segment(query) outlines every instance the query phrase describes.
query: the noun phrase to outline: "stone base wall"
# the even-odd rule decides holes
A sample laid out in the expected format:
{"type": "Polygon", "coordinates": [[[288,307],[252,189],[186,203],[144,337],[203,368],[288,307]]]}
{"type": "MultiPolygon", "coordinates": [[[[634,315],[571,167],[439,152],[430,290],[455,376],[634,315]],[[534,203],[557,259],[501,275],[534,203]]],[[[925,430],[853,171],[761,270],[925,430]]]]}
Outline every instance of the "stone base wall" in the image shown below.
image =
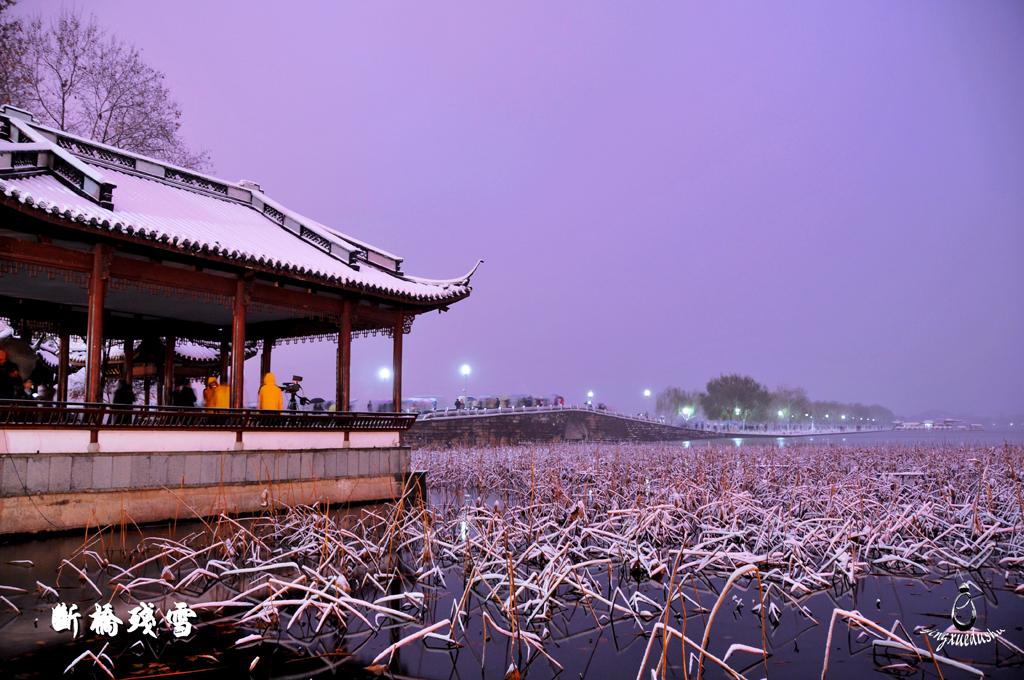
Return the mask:
{"type": "Polygon", "coordinates": [[[677,441],[710,437],[708,432],[686,429],[655,422],[634,419],[598,411],[568,410],[490,414],[419,420],[402,437],[403,444],[415,448],[444,448],[478,446],[498,446],[525,443],[546,443],[592,441],[620,442],[625,441],[677,441]]]}
{"type": "Polygon", "coordinates": [[[319,500],[332,503],[390,500],[400,494],[409,472],[410,450],[408,448],[346,449],[276,452],[267,451],[222,453],[198,452],[90,454],[0,454],[0,534],[61,530],[129,521],[137,523],[231,512],[253,512],[266,508],[268,503],[307,503],[319,500]]]}

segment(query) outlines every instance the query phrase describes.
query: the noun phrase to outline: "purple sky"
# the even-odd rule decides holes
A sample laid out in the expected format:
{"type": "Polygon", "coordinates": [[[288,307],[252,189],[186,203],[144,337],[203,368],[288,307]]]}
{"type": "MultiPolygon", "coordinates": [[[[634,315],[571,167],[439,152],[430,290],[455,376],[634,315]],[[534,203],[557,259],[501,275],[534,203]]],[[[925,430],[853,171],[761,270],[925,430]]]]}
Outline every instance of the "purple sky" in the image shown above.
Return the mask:
{"type": "MultiPolygon", "coordinates": [[[[458,276],[483,257],[474,295],[445,314],[421,317],[407,340],[406,393],[453,394],[462,387],[456,369],[465,360],[475,368],[469,389],[475,393],[554,392],[577,402],[588,388],[619,409],[642,409],[642,388],[697,387],[720,372],[745,371],[770,386],[801,385],[815,398],[884,403],[903,415],[934,407],[967,413],[1020,414],[1024,405],[1024,2],[996,2],[661,4],[516,2],[497,10],[488,3],[166,3],[92,1],[84,5],[110,30],[142,47],[184,108],[187,140],[210,150],[220,177],[257,179],[272,196],[303,213],[405,256],[407,272],[434,277],[458,276]]],[[[305,373],[308,393],[332,394],[333,349],[301,344],[275,354],[278,373],[305,373]]],[[[389,389],[374,377],[389,355],[385,340],[360,340],[354,344],[354,398],[385,397],[389,389]]],[[[62,3],[22,0],[19,10],[55,14],[62,3]]]]}

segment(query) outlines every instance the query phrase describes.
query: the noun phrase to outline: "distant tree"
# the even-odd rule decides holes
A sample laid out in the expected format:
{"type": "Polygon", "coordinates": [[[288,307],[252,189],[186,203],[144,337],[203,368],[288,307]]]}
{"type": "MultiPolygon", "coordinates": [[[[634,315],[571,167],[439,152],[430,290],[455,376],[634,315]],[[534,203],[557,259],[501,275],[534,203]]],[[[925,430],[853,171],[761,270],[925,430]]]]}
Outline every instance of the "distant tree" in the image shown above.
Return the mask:
{"type": "Polygon", "coordinates": [[[27,101],[30,90],[30,76],[25,62],[26,40],[23,26],[20,21],[9,17],[8,11],[15,4],[15,0],[0,0],[0,61],[0,104],[7,103],[17,104],[27,101]]]}
{"type": "Polygon", "coordinates": [[[659,415],[663,415],[672,418],[683,416],[683,409],[689,407],[693,409],[691,416],[695,414],[700,407],[701,394],[676,387],[668,387],[660,392],[656,398],[656,411],[659,415]]]}
{"type": "Polygon", "coordinates": [[[734,374],[720,376],[708,382],[705,393],[701,398],[701,404],[706,415],[714,419],[741,419],[758,420],[763,419],[771,398],[767,389],[751,377],[734,374]]]}
{"type": "Polygon", "coordinates": [[[808,413],[811,403],[804,388],[781,386],[771,393],[769,418],[773,415],[777,418],[779,410],[783,412],[783,416],[787,421],[804,420],[804,413],[808,413]]]}
{"type": "Polygon", "coordinates": [[[0,81],[10,102],[35,113],[45,124],[98,141],[193,169],[206,170],[210,164],[209,153],[190,151],[180,137],[181,111],[164,83],[164,74],[145,63],[139,50],[108,33],[97,25],[93,16],[86,19],[76,12],[65,9],[48,23],[39,16],[11,31],[16,36],[17,54],[6,54],[0,61],[0,81]]]}

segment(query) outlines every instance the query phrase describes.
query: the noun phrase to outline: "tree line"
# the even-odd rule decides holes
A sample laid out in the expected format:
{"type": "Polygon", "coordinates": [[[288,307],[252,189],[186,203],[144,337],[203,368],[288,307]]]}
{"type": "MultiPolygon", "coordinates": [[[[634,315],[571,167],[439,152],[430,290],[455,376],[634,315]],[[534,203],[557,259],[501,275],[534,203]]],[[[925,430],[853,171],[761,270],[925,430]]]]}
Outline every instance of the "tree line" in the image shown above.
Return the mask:
{"type": "Polygon", "coordinates": [[[97,24],[94,18],[66,9],[48,21],[39,16],[23,19],[10,15],[15,0],[0,0],[0,97],[0,104],[11,104],[32,113],[45,125],[187,168],[209,171],[211,159],[206,151],[192,151],[180,137],[182,111],[166,87],[164,74],[146,63],[139,49],[111,34],[97,24]]]}
{"type": "Polygon", "coordinates": [[[659,415],[682,420],[722,420],[758,422],[807,423],[813,421],[823,426],[836,425],[856,426],[863,423],[890,424],[895,418],[894,412],[882,405],[811,400],[804,389],[784,386],[770,390],[750,376],[735,374],[726,374],[710,380],[703,391],[690,391],[677,387],[668,387],[657,395],[656,408],[659,415]]]}

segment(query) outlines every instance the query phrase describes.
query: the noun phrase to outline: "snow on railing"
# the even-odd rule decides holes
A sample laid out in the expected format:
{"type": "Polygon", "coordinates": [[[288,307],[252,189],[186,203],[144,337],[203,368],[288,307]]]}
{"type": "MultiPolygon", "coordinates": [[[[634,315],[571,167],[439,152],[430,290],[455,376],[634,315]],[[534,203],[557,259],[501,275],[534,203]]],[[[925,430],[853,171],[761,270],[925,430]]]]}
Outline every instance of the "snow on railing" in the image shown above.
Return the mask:
{"type": "Polygon", "coordinates": [[[655,424],[676,427],[660,419],[637,414],[627,414],[584,405],[543,405],[541,406],[519,406],[473,409],[464,409],[446,408],[442,410],[424,412],[419,414],[419,420],[431,420],[451,418],[469,418],[485,416],[521,414],[528,413],[547,413],[569,411],[596,413],[613,417],[655,424]]]}

